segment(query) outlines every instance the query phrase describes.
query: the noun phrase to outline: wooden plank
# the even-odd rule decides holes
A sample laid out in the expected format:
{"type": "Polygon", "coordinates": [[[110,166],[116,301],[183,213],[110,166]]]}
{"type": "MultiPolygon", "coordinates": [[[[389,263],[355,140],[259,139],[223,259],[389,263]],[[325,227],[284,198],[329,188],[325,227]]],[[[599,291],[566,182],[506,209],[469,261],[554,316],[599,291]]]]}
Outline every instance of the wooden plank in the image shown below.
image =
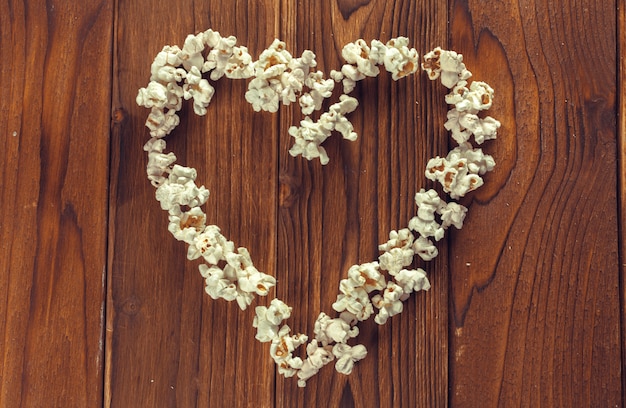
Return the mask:
{"type": "MultiPolygon", "coordinates": [[[[212,300],[203,292],[204,283],[195,263],[187,262],[185,244],[174,240],[167,230],[167,217],[154,198],[154,190],[145,177],[146,160],[142,147],[149,137],[144,125],[148,111],[135,105],[136,90],[148,83],[152,59],[164,45],[183,44],[186,35],[212,28],[226,36],[234,35],[256,56],[277,36],[277,6],[272,1],[254,2],[179,2],[174,6],[169,2],[143,1],[120,2],[117,10],[115,92],[114,104],[121,117],[114,127],[112,193],[111,271],[109,285],[112,309],[108,317],[108,362],[106,401],[112,407],[151,406],[255,406],[273,406],[274,366],[266,346],[256,341],[253,326],[254,306],[242,313],[236,304],[212,300]]],[[[255,114],[244,98],[246,82],[223,79],[215,84],[216,93],[206,118],[196,118],[190,106],[186,106],[181,125],[168,139],[168,147],[178,155],[178,163],[198,168],[198,181],[212,191],[206,208],[208,222],[218,224],[225,235],[237,245],[247,247],[259,270],[271,273],[275,270],[277,162],[276,153],[277,115],[255,114]]]]}
{"type": "MultiPolygon", "coordinates": [[[[331,161],[325,166],[287,155],[292,143],[286,130],[301,119],[299,111],[285,109],[281,115],[278,257],[279,296],[295,308],[289,323],[294,330],[312,334],[314,321],[320,311],[334,315],[331,305],[336,299],[339,283],[351,265],[376,260],[378,255],[377,244],[387,241],[389,230],[404,228],[416,211],[412,196],[425,184],[422,174],[427,160],[438,152],[446,152],[447,142],[441,125],[445,116],[442,91],[424,78],[411,78],[394,83],[384,72],[379,78],[360,82],[354,94],[360,99],[360,106],[350,117],[360,138],[355,142],[342,141],[334,136],[324,143],[331,161]]],[[[350,377],[336,373],[332,365],[326,367],[301,390],[292,379],[277,378],[277,406],[355,406],[406,407],[447,406],[447,276],[445,262],[437,262],[431,267],[433,288],[428,294],[419,294],[406,303],[406,312],[380,327],[371,321],[361,325],[361,333],[357,341],[368,348],[368,357],[359,363],[350,377]]],[[[282,1],[281,35],[296,55],[308,48],[317,54],[320,69],[325,72],[342,67],[341,50],[343,45],[359,38],[387,40],[395,36],[408,36],[421,54],[438,45],[446,46],[447,1],[399,2],[374,1],[302,2],[282,1]]],[[[445,261],[445,246],[440,249],[445,261]]]]}
{"type": "Polygon", "coordinates": [[[40,406],[95,407],[102,404],[103,354],[104,279],[106,256],[107,191],[108,168],[112,3],[107,1],[89,2],[40,1],[20,2],[9,1],[0,3],[0,69],[5,85],[5,97],[1,99],[0,147],[0,272],[0,407],[40,406]]]}
{"type": "Polygon", "coordinates": [[[616,133],[616,3],[611,1],[555,1],[497,2],[453,1],[451,11],[451,46],[463,53],[477,80],[487,80],[497,91],[493,115],[501,119],[503,124],[498,142],[485,146],[500,164],[487,178],[488,187],[476,194],[470,204],[467,228],[458,233],[450,247],[451,295],[451,404],[457,406],[621,406],[623,369],[620,347],[620,269],[618,265],[618,233],[616,133]]]}
{"type": "MultiPolygon", "coordinates": [[[[619,211],[620,216],[619,223],[619,238],[618,236],[620,255],[620,277],[621,323],[621,333],[622,367],[626,367],[626,307],[624,307],[626,300],[626,240],[624,236],[626,229],[626,98],[623,96],[626,95],[626,9],[623,2],[617,7],[617,47],[618,69],[617,85],[618,93],[617,100],[618,104],[617,111],[618,124],[617,143],[618,161],[619,165],[618,170],[618,178],[619,182],[618,187],[619,211]]],[[[622,402],[626,401],[626,373],[622,370],[621,381],[622,379],[622,402]]]]}

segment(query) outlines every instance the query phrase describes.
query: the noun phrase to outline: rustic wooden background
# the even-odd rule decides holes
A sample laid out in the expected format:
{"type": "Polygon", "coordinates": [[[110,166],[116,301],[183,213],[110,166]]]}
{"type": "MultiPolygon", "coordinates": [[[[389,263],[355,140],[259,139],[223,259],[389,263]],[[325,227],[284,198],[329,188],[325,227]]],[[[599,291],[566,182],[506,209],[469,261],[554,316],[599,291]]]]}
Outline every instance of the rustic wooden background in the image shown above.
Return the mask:
{"type": "MultiPolygon", "coordinates": [[[[0,1],[0,76],[5,91],[0,99],[0,407],[216,407],[220,406],[463,407],[528,406],[591,407],[623,406],[625,390],[624,239],[624,114],[624,4],[623,0],[366,0],[158,1],[150,0],[0,1]],[[439,45],[460,51],[476,79],[488,81],[496,90],[496,102],[490,113],[503,122],[499,139],[484,146],[499,164],[481,189],[463,201],[470,209],[465,228],[439,244],[440,257],[428,267],[433,288],[412,298],[403,313],[382,326],[364,323],[360,337],[370,352],[348,378],[327,367],[303,389],[277,375],[266,345],[254,341],[253,308],[241,314],[236,305],[206,297],[196,264],[185,261],[185,247],[167,234],[167,222],[144,175],[145,110],[134,105],[137,89],[147,83],[151,60],[164,44],[181,44],[187,34],[209,28],[237,36],[256,55],[279,36],[294,53],[314,49],[325,72],[340,66],[340,49],[348,41],[406,35],[421,53],[439,45]]],[[[360,137],[355,143],[329,139],[330,165],[290,158],[287,128],[298,120],[299,112],[285,107],[277,114],[255,114],[243,99],[246,83],[222,80],[206,119],[187,113],[168,144],[182,163],[198,167],[201,182],[211,190],[207,213],[236,244],[248,247],[259,268],[278,277],[277,295],[295,308],[290,326],[310,333],[319,310],[330,312],[339,280],[351,264],[373,260],[389,229],[402,228],[415,211],[411,197],[426,183],[421,175],[427,158],[446,152],[444,90],[421,77],[394,83],[385,75],[358,85],[361,105],[352,117],[360,137]]]]}

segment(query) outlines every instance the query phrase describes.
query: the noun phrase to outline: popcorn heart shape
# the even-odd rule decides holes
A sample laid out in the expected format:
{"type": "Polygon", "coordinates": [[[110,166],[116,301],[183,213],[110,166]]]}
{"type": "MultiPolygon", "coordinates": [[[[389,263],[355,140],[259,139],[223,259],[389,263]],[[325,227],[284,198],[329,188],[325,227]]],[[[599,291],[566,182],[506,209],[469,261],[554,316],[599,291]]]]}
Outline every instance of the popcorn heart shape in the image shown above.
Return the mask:
{"type": "MultiPolygon", "coordinates": [[[[254,60],[245,46],[238,45],[235,36],[225,37],[210,29],[186,38],[183,46],[165,46],[152,62],[150,83],[138,92],[136,103],[151,110],[146,123],[151,137],[143,148],[148,153],[147,177],[156,188],[155,197],[169,217],[169,230],[175,238],[188,244],[187,258],[205,261],[199,267],[206,291],[213,299],[235,300],[243,311],[252,304],[255,296],[267,296],[276,284],[276,278],[257,270],[246,248],[238,247],[224,236],[216,225],[206,225],[206,215],[201,208],[208,200],[209,192],[205,187],[196,185],[197,170],[177,164],[175,153],[165,151],[165,138],[177,127],[184,100],[192,100],[195,114],[205,115],[215,92],[212,83],[224,77],[231,79],[249,79],[245,98],[255,111],[277,112],[281,105],[299,104],[303,117],[298,126],[292,126],[288,131],[293,140],[289,154],[326,164],[330,159],[322,143],[335,132],[351,142],[358,138],[348,116],[358,108],[359,100],[349,95],[362,79],[379,76],[382,66],[396,81],[416,73],[420,67],[433,80],[440,78],[443,85],[452,90],[444,99],[450,106],[445,127],[459,145],[444,158],[437,156],[428,162],[424,177],[441,183],[444,192],[456,200],[484,184],[481,176],[495,167],[495,160],[470,144],[472,135],[477,145],[496,137],[500,123],[495,118],[478,116],[493,105],[494,89],[484,82],[467,83],[472,73],[464,66],[462,54],[437,48],[425,54],[420,65],[417,52],[405,37],[393,38],[386,42],[357,40],[342,47],[342,56],[346,62],[340,69],[331,71],[328,78],[317,69],[316,55],[308,49],[296,58],[286,49],[285,43],[277,39],[254,60]],[[323,112],[324,102],[335,94],[336,83],[342,88],[338,99],[323,112]]],[[[439,254],[433,241],[439,241],[451,225],[461,229],[468,209],[455,201],[448,202],[434,189],[422,189],[414,195],[418,213],[408,223],[408,228],[390,231],[388,241],[378,246],[381,253],[377,261],[352,266],[339,284],[339,293],[331,308],[338,314],[334,318],[321,311],[316,321],[312,339],[303,334],[291,334],[291,328],[282,322],[291,316],[292,308],[276,297],[267,306],[256,306],[253,323],[258,341],[270,343],[270,355],[277,365],[278,372],[286,377],[296,376],[301,387],[325,365],[336,359],[335,370],[346,375],[352,372],[356,362],[366,357],[367,351],[363,345],[347,344],[359,335],[358,322],[374,317],[375,323],[382,324],[403,310],[403,303],[412,292],[430,289],[426,271],[420,268],[410,269],[416,255],[424,261],[430,261],[439,254]],[[306,351],[299,356],[293,354],[304,343],[306,351]]]]}

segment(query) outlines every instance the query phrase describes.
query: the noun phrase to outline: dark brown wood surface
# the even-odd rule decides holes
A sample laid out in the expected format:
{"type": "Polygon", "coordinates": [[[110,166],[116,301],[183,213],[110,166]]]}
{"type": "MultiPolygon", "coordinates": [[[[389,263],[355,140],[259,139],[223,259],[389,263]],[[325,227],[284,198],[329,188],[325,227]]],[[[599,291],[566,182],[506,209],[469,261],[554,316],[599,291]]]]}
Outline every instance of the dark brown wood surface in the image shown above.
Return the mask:
{"type": "MultiPolygon", "coordinates": [[[[0,289],[0,407],[319,407],[368,407],[623,406],[626,386],[624,195],[624,89],[625,9],[623,1],[336,0],[184,1],[174,3],[149,0],[15,2],[0,2],[0,71],[5,91],[0,103],[0,289]],[[475,80],[487,80],[497,91],[491,114],[503,123],[498,139],[483,146],[498,162],[482,188],[461,201],[470,208],[465,227],[439,243],[440,256],[427,266],[433,289],[412,296],[402,313],[380,327],[371,321],[362,325],[359,339],[370,352],[348,377],[327,366],[301,390],[295,380],[277,375],[266,345],[254,340],[253,307],[242,313],[236,305],[208,298],[195,262],[186,262],[186,247],[167,232],[167,220],[145,175],[146,109],[135,106],[136,91],[147,84],[151,61],[164,44],[182,44],[186,35],[210,28],[235,36],[256,56],[278,36],[295,55],[312,48],[324,72],[340,67],[342,45],[353,40],[408,36],[421,54],[438,45],[462,52],[475,80]]],[[[415,212],[412,196],[419,188],[433,186],[421,176],[427,159],[446,152],[450,142],[442,126],[445,119],[444,89],[420,76],[395,82],[385,75],[358,84],[359,109],[350,117],[360,137],[355,143],[332,138],[325,143],[331,162],[326,166],[289,156],[290,138],[286,130],[301,118],[297,109],[282,107],[278,114],[255,113],[245,101],[246,81],[219,80],[207,117],[199,118],[187,107],[167,144],[182,164],[197,167],[199,182],[211,190],[206,214],[234,243],[249,248],[257,268],[278,278],[275,294],[295,309],[288,323],[294,330],[311,333],[318,312],[331,312],[338,284],[351,264],[374,260],[390,229],[403,228],[415,212]]]]}

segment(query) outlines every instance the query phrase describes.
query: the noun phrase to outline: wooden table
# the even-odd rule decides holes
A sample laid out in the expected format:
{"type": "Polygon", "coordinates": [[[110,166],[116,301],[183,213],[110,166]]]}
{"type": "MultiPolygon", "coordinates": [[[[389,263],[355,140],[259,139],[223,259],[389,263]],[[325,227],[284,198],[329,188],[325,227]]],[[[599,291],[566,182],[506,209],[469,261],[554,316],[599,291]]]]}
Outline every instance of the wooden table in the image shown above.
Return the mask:
{"type": "MultiPolygon", "coordinates": [[[[625,386],[624,273],[624,101],[625,2],[588,0],[468,1],[305,0],[221,1],[52,1],[1,2],[0,70],[4,91],[0,103],[0,236],[0,407],[271,407],[424,407],[428,406],[487,407],[500,406],[623,407],[625,386]],[[326,367],[301,390],[295,380],[278,376],[265,344],[254,341],[253,307],[241,313],[236,304],[209,299],[196,263],[185,261],[185,246],[167,233],[167,221],[145,176],[146,109],[135,106],[136,90],[148,82],[152,57],[166,44],[182,44],[186,35],[210,28],[235,36],[256,56],[278,36],[295,55],[312,48],[325,72],[340,66],[341,47],[352,40],[408,36],[421,54],[439,45],[461,51],[476,80],[487,80],[497,91],[491,114],[502,122],[498,140],[483,145],[498,163],[482,188],[461,201],[470,208],[465,227],[438,244],[440,256],[426,267],[433,289],[413,295],[403,312],[381,327],[370,321],[362,325],[359,339],[370,352],[349,377],[326,367]]],[[[279,279],[275,294],[295,308],[289,326],[310,333],[319,310],[330,313],[339,282],[350,265],[375,260],[389,230],[403,227],[416,212],[411,198],[419,188],[433,186],[422,175],[427,158],[445,153],[452,143],[441,126],[445,120],[444,90],[420,75],[395,83],[386,75],[359,83],[355,93],[362,103],[351,118],[360,137],[355,143],[332,138],[325,144],[331,160],[327,166],[290,157],[288,127],[302,119],[297,108],[283,107],[278,114],[255,113],[244,100],[246,81],[218,81],[215,101],[203,119],[186,111],[168,145],[182,163],[198,168],[200,182],[212,190],[206,213],[235,244],[248,247],[258,268],[279,279]]]]}

